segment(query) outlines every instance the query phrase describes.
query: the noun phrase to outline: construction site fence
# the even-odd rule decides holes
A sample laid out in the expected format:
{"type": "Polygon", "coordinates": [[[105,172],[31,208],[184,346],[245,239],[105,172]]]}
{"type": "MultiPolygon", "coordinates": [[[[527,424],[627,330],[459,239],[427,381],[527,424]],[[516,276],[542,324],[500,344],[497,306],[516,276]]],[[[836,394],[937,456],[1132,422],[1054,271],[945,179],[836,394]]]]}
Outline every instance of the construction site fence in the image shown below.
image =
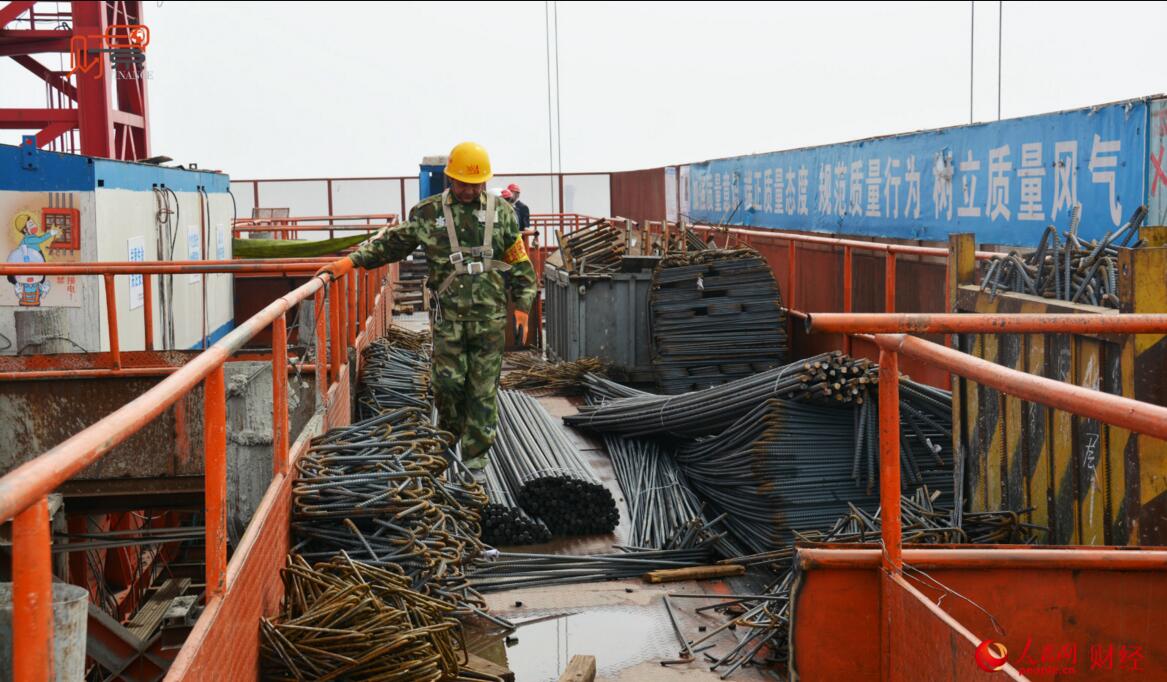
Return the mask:
{"type": "MultiPolygon", "coordinates": [[[[272,328],[273,424],[273,480],[257,518],[267,518],[271,502],[286,486],[293,456],[289,442],[287,358],[287,314],[303,301],[315,301],[315,346],[320,354],[329,353],[328,361],[318,357],[314,368],[325,428],[350,421],[348,348],[356,349],[356,359],[371,340],[380,336],[390,321],[392,286],[388,269],[357,271],[346,257],[331,264],[335,277],[318,273],[294,291],[278,299],[133,400],[57,446],[0,477],[0,522],[12,521],[13,630],[14,677],[20,680],[53,680],[53,637],[51,535],[47,495],[131,436],[201,384],[203,392],[206,572],[206,612],[200,622],[216,611],[244,571],[254,545],[265,540],[249,527],[228,569],[227,554],[226,452],[227,448],[224,364],[262,329],[272,328]]],[[[320,263],[188,263],[139,263],[6,266],[41,271],[53,267],[105,278],[109,298],[114,276],[201,272],[206,273],[264,270],[289,273],[319,270],[320,263]]],[[[114,344],[109,370],[118,371],[121,357],[114,344]]],[[[207,631],[197,625],[191,639],[197,644],[207,631]]],[[[180,655],[171,672],[193,663],[180,655]]],[[[111,336],[116,337],[116,319],[110,319],[111,336]]],[[[271,586],[259,585],[256,592],[271,593],[271,586]]],[[[297,453],[305,450],[307,441],[298,444],[297,453]]]]}

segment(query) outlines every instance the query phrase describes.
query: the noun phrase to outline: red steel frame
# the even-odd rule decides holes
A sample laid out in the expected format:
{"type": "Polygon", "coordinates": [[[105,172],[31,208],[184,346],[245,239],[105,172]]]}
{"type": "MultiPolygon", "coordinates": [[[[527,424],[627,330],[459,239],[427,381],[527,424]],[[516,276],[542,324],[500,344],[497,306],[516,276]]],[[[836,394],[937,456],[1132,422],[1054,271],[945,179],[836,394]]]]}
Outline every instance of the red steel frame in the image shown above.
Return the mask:
{"type": "Polygon", "coordinates": [[[329,239],[334,238],[336,231],[358,231],[373,232],[399,224],[399,217],[395,214],[355,214],[353,215],[302,216],[275,218],[239,218],[234,221],[233,234],[237,237],[247,233],[264,232],[274,232],[277,239],[292,239],[296,235],[303,233],[328,231],[329,239]],[[349,224],[336,224],[336,221],[349,221],[349,224]],[[364,221],[363,223],[350,221],[364,221]]]}
{"type": "MultiPolygon", "coordinates": [[[[323,349],[323,324],[330,324],[334,339],[345,339],[348,343],[334,342],[331,383],[318,383],[327,408],[325,426],[348,422],[347,367],[343,349],[353,343],[358,351],[383,332],[390,314],[391,283],[379,290],[374,298],[366,288],[368,317],[357,317],[357,281],[375,282],[379,272],[354,272],[349,259],[334,261],[338,279],[330,282],[321,274],[268,306],[139,397],[63,443],[0,478],[0,520],[13,520],[14,632],[13,642],[15,679],[43,681],[51,679],[53,667],[50,535],[46,495],[117,446],[202,383],[204,390],[207,612],[217,613],[234,586],[226,552],[226,453],[224,363],[250,339],[271,324],[275,340],[286,339],[286,313],[300,302],[315,297],[320,311],[324,286],[329,286],[335,302],[343,295],[345,303],[329,306],[328,320],[317,317],[317,339],[323,349]],[[351,315],[342,320],[346,306],[351,315]]],[[[276,342],[272,357],[273,377],[285,377],[273,382],[275,475],[268,495],[287,487],[290,467],[288,448],[288,411],[286,397],[286,347],[276,342]]],[[[134,267],[133,274],[161,271],[210,272],[209,266],[162,264],[149,265],[139,263],[110,266],[114,271],[134,267]]],[[[191,654],[181,657],[175,665],[190,665],[191,654]]],[[[241,549],[235,558],[242,563],[250,555],[241,549]]],[[[250,548],[257,539],[250,533],[243,543],[250,548]]],[[[323,363],[317,363],[317,377],[322,377],[323,363]]],[[[115,274],[102,273],[108,284],[115,274]]],[[[270,264],[295,269],[292,263],[270,264]]],[[[81,264],[62,267],[87,269],[81,264]]],[[[318,262],[303,267],[319,268],[318,262]]]]}
{"type": "MultiPolygon", "coordinates": [[[[879,394],[881,550],[846,548],[799,548],[798,559],[802,568],[882,568],[879,592],[880,680],[921,679],[919,669],[908,670],[893,663],[893,651],[913,643],[899,642],[891,624],[904,616],[900,609],[922,607],[970,651],[981,642],[971,632],[904,579],[905,551],[902,546],[900,496],[899,360],[901,355],[938,367],[1010,395],[1160,439],[1167,439],[1167,408],[1016,371],[904,333],[1088,333],[1111,334],[1134,333],[1167,333],[1167,315],[1117,315],[1097,316],[826,314],[811,315],[807,322],[810,332],[857,334],[875,331],[874,341],[880,348],[879,394]]],[[[906,550],[912,568],[1033,568],[1055,570],[1167,571],[1167,550],[988,548],[906,550]]],[[[1026,679],[1008,664],[1000,671],[1013,680],[1026,679]]],[[[963,663],[974,667],[971,654],[963,663]]]]}
{"type": "Polygon", "coordinates": [[[118,64],[112,70],[101,52],[101,64],[96,69],[71,76],[66,72],[53,70],[32,56],[41,53],[70,55],[75,43],[94,49],[107,47],[104,41],[106,34],[127,37],[127,26],[143,24],[142,2],[130,0],[70,2],[71,12],[38,17],[35,2],[8,2],[0,8],[0,56],[7,56],[51,87],[50,107],[0,108],[0,128],[34,130],[37,147],[46,147],[67,135],[57,147],[60,151],[75,152],[90,156],[123,160],[142,160],[150,157],[146,73],[144,64],[118,64]],[[73,144],[73,131],[79,132],[79,147],[73,144]]]}

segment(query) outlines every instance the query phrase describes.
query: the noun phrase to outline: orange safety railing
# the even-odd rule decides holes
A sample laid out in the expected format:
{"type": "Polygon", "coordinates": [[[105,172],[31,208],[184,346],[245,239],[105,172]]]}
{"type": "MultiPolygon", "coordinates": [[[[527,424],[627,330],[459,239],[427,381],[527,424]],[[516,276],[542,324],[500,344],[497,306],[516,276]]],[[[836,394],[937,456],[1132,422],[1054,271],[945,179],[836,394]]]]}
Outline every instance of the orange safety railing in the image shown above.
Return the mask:
{"type": "MultiPolygon", "coordinates": [[[[17,370],[0,370],[0,380],[44,379],[165,374],[175,370],[172,364],[155,362],[151,352],[155,350],[153,311],[154,276],[204,274],[309,276],[334,259],[328,258],[307,259],[271,259],[192,261],[0,264],[0,277],[25,275],[102,277],[104,287],[104,317],[108,330],[108,353],[66,353],[47,356],[24,356],[20,359],[25,366],[17,370]],[[145,358],[121,348],[115,281],[117,276],[142,276],[145,358]],[[73,361],[73,356],[85,356],[84,362],[73,361]]],[[[352,316],[342,309],[347,324],[354,326],[367,317],[371,305],[370,292],[388,275],[388,266],[366,272],[367,277],[346,293],[351,299],[345,309],[352,309],[352,316]]],[[[0,367],[5,367],[7,360],[0,357],[0,367]]]]}
{"type": "MultiPolygon", "coordinates": [[[[872,339],[879,347],[879,387],[878,391],[882,568],[892,579],[880,587],[897,586],[909,598],[919,602],[972,647],[980,643],[971,632],[903,580],[904,558],[901,521],[899,361],[903,355],[1016,397],[1155,438],[1167,440],[1167,408],[1013,370],[905,333],[1091,333],[1096,334],[1167,333],[1167,315],[1118,315],[1096,316],[961,314],[874,314],[816,313],[806,318],[808,332],[859,334],[876,332],[872,339]]],[[[1116,552],[1101,548],[1064,550],[992,549],[981,548],[952,550],[910,550],[913,566],[975,568],[982,565],[996,565],[1123,570],[1167,570],[1167,551],[1155,550],[1116,552]]],[[[803,560],[817,566],[860,568],[875,560],[871,551],[860,549],[802,549],[803,560]]],[[[886,658],[894,646],[889,630],[894,600],[885,595],[881,600],[881,650],[886,658]]],[[[1002,669],[1013,679],[1025,679],[1009,665],[1002,669]]]]}
{"type": "Polygon", "coordinates": [[[317,232],[327,232],[331,240],[337,231],[359,231],[372,232],[399,224],[399,216],[395,214],[355,214],[353,215],[301,216],[270,218],[239,218],[234,221],[233,234],[237,237],[246,233],[273,232],[276,239],[291,239],[300,233],[317,232]]]}
{"type": "MultiPolygon", "coordinates": [[[[0,522],[12,520],[13,628],[14,680],[52,680],[53,658],[52,568],[47,495],[143,428],[202,383],[204,394],[204,413],[206,529],[206,589],[208,610],[230,590],[227,577],[226,432],[226,398],[223,365],[255,335],[270,325],[273,333],[273,487],[282,482],[289,470],[289,439],[287,365],[287,312],[299,303],[314,298],[316,310],[316,347],[324,351],[331,337],[331,363],[316,363],[316,383],[325,399],[347,404],[347,395],[340,396],[341,380],[348,377],[346,348],[355,346],[359,350],[371,340],[370,330],[382,331],[392,306],[388,305],[389,285],[380,286],[375,297],[371,296],[377,271],[355,272],[348,258],[335,261],[336,280],[321,274],[266,307],[192,360],[129,403],[45,453],[0,477],[0,522]],[[325,288],[331,301],[348,303],[325,307],[325,288]],[[359,301],[357,280],[366,285],[359,301]]],[[[133,269],[125,274],[151,272],[154,268],[188,273],[175,264],[149,266],[138,263],[104,267],[133,269]]],[[[112,293],[112,272],[106,278],[107,293],[112,293]]],[[[200,267],[187,263],[182,268],[200,267]]]]}

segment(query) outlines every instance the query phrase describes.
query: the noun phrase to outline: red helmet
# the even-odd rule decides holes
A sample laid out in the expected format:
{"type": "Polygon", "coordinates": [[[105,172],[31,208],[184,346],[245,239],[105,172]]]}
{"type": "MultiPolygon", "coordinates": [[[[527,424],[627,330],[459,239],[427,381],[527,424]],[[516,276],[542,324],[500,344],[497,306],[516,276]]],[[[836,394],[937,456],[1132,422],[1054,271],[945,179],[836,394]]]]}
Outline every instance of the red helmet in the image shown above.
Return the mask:
{"type": "Polygon", "coordinates": [[[504,199],[509,199],[513,197],[512,192],[508,189],[503,189],[501,192],[500,196],[504,199]]]}
{"type": "Polygon", "coordinates": [[[521,191],[519,185],[515,183],[511,183],[507,188],[510,192],[514,193],[518,193],[521,191]]]}

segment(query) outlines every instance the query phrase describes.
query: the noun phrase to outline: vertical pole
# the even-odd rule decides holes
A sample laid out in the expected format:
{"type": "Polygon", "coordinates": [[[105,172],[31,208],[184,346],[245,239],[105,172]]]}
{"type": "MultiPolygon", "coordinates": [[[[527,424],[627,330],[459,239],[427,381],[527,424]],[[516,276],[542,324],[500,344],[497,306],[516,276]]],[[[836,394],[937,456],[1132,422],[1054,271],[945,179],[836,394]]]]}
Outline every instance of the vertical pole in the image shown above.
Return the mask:
{"type": "Polygon", "coordinates": [[[350,273],[342,277],[345,283],[347,296],[347,334],[349,347],[355,347],[356,341],[358,322],[357,317],[357,290],[359,279],[357,273],[350,273]]]}
{"type": "Polygon", "coordinates": [[[216,597],[221,597],[225,590],[227,538],[226,531],[227,516],[226,501],[226,399],[223,367],[220,363],[204,380],[205,497],[206,515],[206,587],[209,600],[216,597]]]}
{"type": "MultiPolygon", "coordinates": [[[[843,255],[843,312],[848,313],[853,312],[853,251],[851,246],[844,246],[843,255]]],[[[843,345],[844,353],[850,356],[852,349],[851,338],[850,334],[844,334],[843,339],[843,345]]]]}
{"type": "Polygon", "coordinates": [[[895,312],[896,300],[896,253],[889,248],[886,253],[885,278],[885,312],[890,313],[895,312]]]}
{"type": "Polygon", "coordinates": [[[342,337],[341,316],[341,310],[344,305],[341,295],[340,283],[336,280],[332,280],[329,285],[329,324],[332,365],[330,373],[330,383],[336,383],[339,379],[342,363],[342,358],[345,353],[345,344],[342,337]]]}
{"type": "Polygon", "coordinates": [[[122,366],[120,354],[120,347],[117,320],[116,300],[113,274],[107,273],[103,275],[106,305],[109,346],[114,370],[120,370],[122,366]]]}
{"type": "Polygon", "coordinates": [[[153,275],[147,273],[142,274],[143,280],[144,329],[145,339],[145,350],[150,351],[154,351],[153,314],[153,290],[152,281],[153,275]]]}
{"type": "Polygon", "coordinates": [[[327,339],[328,319],[326,321],[325,290],[323,286],[315,292],[314,302],[315,313],[314,318],[315,348],[315,377],[319,400],[319,406],[324,406],[326,402],[328,381],[327,376],[327,367],[329,360],[329,355],[327,351],[327,339]]]}
{"type": "Polygon", "coordinates": [[[288,372],[286,312],[273,320],[272,341],[273,419],[273,474],[282,474],[287,472],[289,431],[288,416],[288,372]]]}
{"type": "Polygon", "coordinates": [[[792,238],[788,242],[788,270],[787,293],[787,307],[791,310],[795,310],[796,264],[796,252],[797,244],[792,238]]]}
{"type": "Polygon", "coordinates": [[[12,529],[13,612],[12,633],[13,665],[14,680],[45,682],[54,679],[53,666],[52,570],[50,540],[50,524],[47,499],[43,497],[13,518],[12,529]]]}
{"type": "Polygon", "coordinates": [[[881,534],[884,547],[883,564],[885,570],[897,574],[902,571],[901,543],[902,539],[900,502],[901,481],[900,460],[900,430],[898,376],[898,354],[881,348],[879,366],[880,497],[881,513],[881,534]]]}

